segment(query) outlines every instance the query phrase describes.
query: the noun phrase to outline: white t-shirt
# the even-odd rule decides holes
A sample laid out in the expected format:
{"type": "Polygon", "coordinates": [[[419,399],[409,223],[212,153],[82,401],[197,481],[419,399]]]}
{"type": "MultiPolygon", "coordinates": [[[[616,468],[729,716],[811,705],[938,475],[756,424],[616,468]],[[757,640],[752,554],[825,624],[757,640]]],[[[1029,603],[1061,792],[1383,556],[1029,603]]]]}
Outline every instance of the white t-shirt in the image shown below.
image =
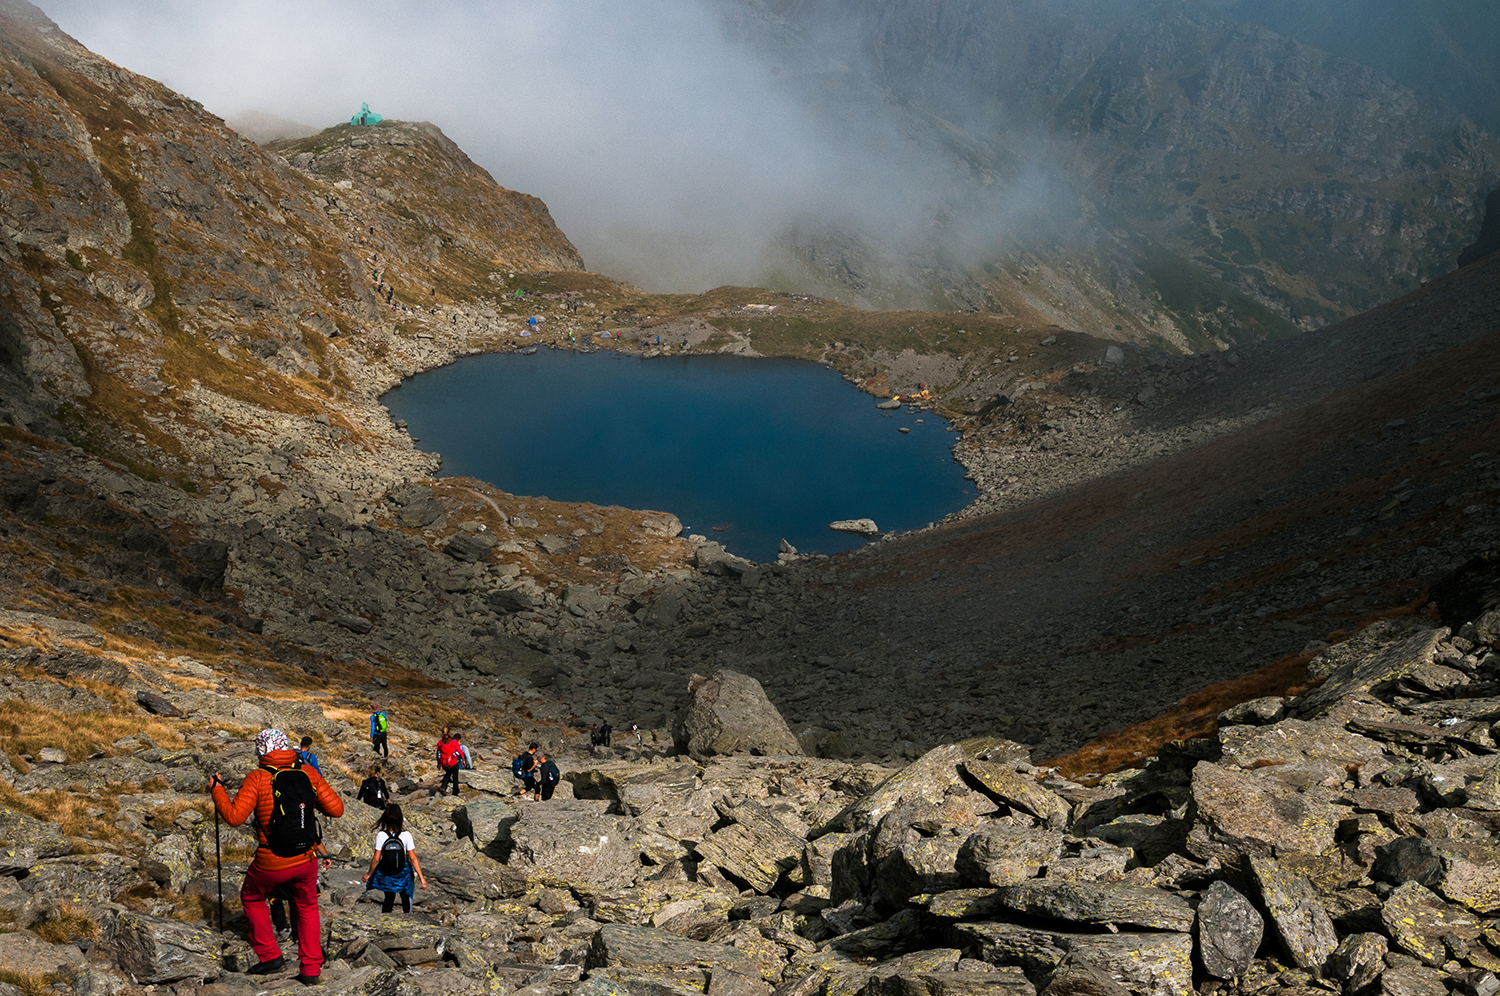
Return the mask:
{"type": "MultiPolygon", "coordinates": [[[[414,851],[414,839],[409,831],[402,831],[399,835],[399,839],[406,851],[409,853],[414,851]]],[[[374,847],[377,853],[381,851],[390,837],[385,831],[378,831],[375,837],[374,847]]]]}

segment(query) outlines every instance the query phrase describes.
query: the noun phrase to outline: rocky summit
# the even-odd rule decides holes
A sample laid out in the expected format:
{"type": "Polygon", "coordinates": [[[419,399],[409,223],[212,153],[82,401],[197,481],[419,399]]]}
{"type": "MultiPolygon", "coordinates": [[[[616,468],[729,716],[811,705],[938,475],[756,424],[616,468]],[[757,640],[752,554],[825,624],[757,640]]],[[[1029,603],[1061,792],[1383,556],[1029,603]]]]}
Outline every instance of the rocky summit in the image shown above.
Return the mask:
{"type": "Polygon", "coordinates": [[[237,889],[252,839],[215,821],[202,788],[215,771],[237,785],[263,727],[311,737],[331,785],[349,799],[375,759],[366,736],[373,708],[391,717],[386,774],[429,879],[411,915],[380,915],[364,887],[376,814],[356,802],[322,829],[332,863],[323,883],[324,986],[349,993],[726,994],[797,996],[1238,992],[1496,996],[1500,967],[1495,718],[1499,717],[1500,258],[1477,241],[1465,267],[1337,324],[1282,340],[1240,323],[1231,349],[1174,354],[1171,335],[1105,338],[1032,314],[860,311],[807,295],[725,286],[694,295],[655,295],[590,272],[539,200],[502,187],[431,124],[387,121],[256,146],[182,95],[94,56],[22,0],[0,0],[0,842],[0,992],[252,994],[296,986],[292,972],[254,976],[237,889]],[[832,365],[877,400],[947,418],[977,497],[961,514],[834,558],[785,549],[770,565],[744,560],[661,512],[561,502],[449,477],[378,401],[400,379],[471,353],[543,346],[656,356],[707,353],[793,357],[832,365]],[[559,762],[565,780],[547,803],[517,797],[508,761],[534,740],[559,762]],[[456,798],[439,795],[433,743],[444,726],[462,730],[477,761],[456,798]],[[591,728],[609,723],[613,744],[589,744],[591,728]]]}

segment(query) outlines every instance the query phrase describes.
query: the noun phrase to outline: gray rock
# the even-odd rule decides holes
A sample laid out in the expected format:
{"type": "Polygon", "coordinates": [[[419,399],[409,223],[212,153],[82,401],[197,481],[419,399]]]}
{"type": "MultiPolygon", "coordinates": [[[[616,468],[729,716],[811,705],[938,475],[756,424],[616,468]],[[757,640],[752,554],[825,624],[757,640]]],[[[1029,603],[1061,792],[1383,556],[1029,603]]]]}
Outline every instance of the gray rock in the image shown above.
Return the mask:
{"type": "Polygon", "coordinates": [[[1479,913],[1490,915],[1500,912],[1500,851],[1481,841],[1444,838],[1400,837],[1377,848],[1373,875],[1394,884],[1415,882],[1479,913]]]}
{"type": "Polygon", "coordinates": [[[987,761],[964,761],[963,768],[979,785],[982,790],[996,800],[1014,808],[1018,808],[1054,825],[1064,825],[1070,812],[1068,803],[1030,778],[1017,772],[1013,765],[987,761]]]}
{"type": "MultiPolygon", "coordinates": [[[[701,858],[742,879],[758,892],[766,895],[784,875],[799,869],[806,842],[793,834],[751,800],[744,800],[736,807],[718,806],[719,815],[734,821],[731,825],[714,832],[692,846],[701,858]]],[[[794,885],[802,884],[799,876],[794,885]]]]}
{"type": "Polygon", "coordinates": [[[1062,831],[1040,828],[1029,829],[985,830],[974,833],[967,838],[956,856],[955,870],[964,884],[976,886],[1007,886],[1033,878],[1044,864],[1060,856],[1063,844],[1062,831]]]}
{"type": "Polygon", "coordinates": [[[1202,895],[1197,911],[1196,929],[1200,959],[1208,975],[1225,980],[1240,979],[1245,975],[1254,959],[1264,934],[1264,922],[1260,914],[1244,896],[1223,881],[1215,881],[1202,895]]]}
{"type": "Polygon", "coordinates": [[[517,820],[510,828],[513,847],[508,865],[535,883],[592,892],[628,888],[640,872],[639,847],[632,839],[637,824],[626,818],[602,814],[598,803],[554,800],[545,804],[533,803],[522,806],[517,820]]]}
{"type": "Polygon", "coordinates": [[[726,970],[750,977],[760,976],[754,963],[746,954],[728,945],[691,940],[655,927],[634,925],[605,924],[595,935],[589,947],[585,967],[591,975],[603,968],[614,978],[621,978],[618,970],[660,981],[703,990],[713,970],[726,970]]]}
{"type": "Polygon", "coordinates": [[[874,536],[879,534],[880,530],[874,521],[868,518],[840,520],[829,523],[828,528],[833,531],[860,536],[874,536]]]}
{"type": "Polygon", "coordinates": [[[781,715],[767,698],[758,680],[725,668],[696,683],[689,704],[674,724],[673,737],[678,748],[696,758],[744,752],[760,755],[800,755],[800,747],[781,715]]]}
{"type": "Polygon", "coordinates": [[[874,827],[893,809],[900,805],[919,800],[934,806],[941,805],[950,788],[964,783],[959,766],[965,762],[979,760],[1001,762],[1024,760],[1027,756],[1026,748],[1001,738],[977,738],[956,744],[947,744],[934,748],[915,761],[891,774],[863,797],[840,812],[824,829],[857,830],[874,827]]]}
{"type": "Polygon", "coordinates": [[[181,717],[185,714],[171,702],[156,693],[145,690],[139,690],[136,695],[137,702],[147,711],[155,715],[171,717],[181,717]]]}
{"type": "Polygon", "coordinates": [[[1251,855],[1250,862],[1252,874],[1261,893],[1262,900],[1287,951],[1296,966],[1320,974],[1339,942],[1332,922],[1306,877],[1284,868],[1274,859],[1251,855]]]}
{"type": "Polygon", "coordinates": [[[1086,962],[1069,955],[1065,957],[1041,992],[1041,996],[1125,996],[1129,991],[1103,971],[1086,962]]]}
{"type": "Polygon", "coordinates": [[[1319,801],[1317,793],[1306,793],[1261,773],[1275,769],[1265,768],[1255,772],[1234,771],[1203,760],[1193,770],[1191,789],[1196,817],[1187,838],[1187,852],[1200,859],[1236,860],[1244,853],[1267,855],[1290,851],[1320,856],[1335,847],[1334,831],[1339,819],[1348,812],[1319,801]]]}
{"type": "Polygon", "coordinates": [[[72,973],[87,964],[83,954],[74,944],[54,944],[46,942],[29,931],[23,930],[10,933],[0,933],[0,966],[22,975],[42,976],[63,971],[72,973]]]}
{"type": "Polygon", "coordinates": [[[1381,921],[1391,939],[1398,948],[1432,966],[1442,966],[1448,957],[1444,937],[1449,934],[1466,942],[1473,942],[1480,935],[1480,925],[1473,915],[1457,907],[1448,904],[1426,888],[1414,882],[1407,882],[1388,896],[1381,910],[1381,921]]]}
{"type": "Polygon", "coordinates": [[[211,980],[221,976],[218,935],[206,926],[189,924],[122,910],[105,940],[114,953],[118,964],[141,985],[167,983],[190,979],[211,980]]]}
{"type": "Polygon", "coordinates": [[[1386,647],[1375,653],[1348,663],[1334,672],[1322,685],[1305,695],[1299,706],[1299,713],[1304,719],[1321,715],[1346,696],[1369,692],[1387,684],[1391,684],[1423,665],[1432,663],[1434,652],[1439,642],[1449,636],[1450,630],[1442,628],[1421,631],[1400,642],[1386,647]]]}
{"type": "Polygon", "coordinates": [[[1001,887],[997,896],[1003,905],[1016,912],[1076,923],[1099,924],[1114,924],[1173,931],[1188,931],[1193,926],[1194,912],[1186,901],[1163,890],[1126,885],[1091,882],[1052,882],[1048,879],[1001,887]]]}
{"type": "Polygon", "coordinates": [[[1389,948],[1386,938],[1380,934],[1367,932],[1349,935],[1343,938],[1329,961],[1328,974],[1331,978],[1346,983],[1346,990],[1353,992],[1361,990],[1376,979],[1386,966],[1384,960],[1389,948]]]}
{"type": "Polygon", "coordinates": [[[1102,934],[1077,934],[1040,930],[1009,923],[957,923],[948,929],[953,941],[974,957],[999,965],[1018,965],[1032,975],[1053,973],[1069,954],[1103,972],[1107,977],[1139,996],[1185,996],[1192,991],[1191,935],[1178,933],[1102,934]]]}
{"type": "Polygon", "coordinates": [[[1285,710],[1283,697],[1278,696],[1268,696],[1241,703],[1226,710],[1219,715],[1218,721],[1221,728],[1234,725],[1266,725],[1278,722],[1283,718],[1285,710]]]}
{"type": "Polygon", "coordinates": [[[455,534],[443,548],[446,554],[461,563],[486,562],[492,549],[497,545],[498,539],[487,530],[482,532],[455,534]]]}
{"type": "Polygon", "coordinates": [[[946,836],[920,839],[903,842],[890,854],[880,861],[876,869],[875,884],[883,896],[892,900],[903,900],[919,894],[939,892],[955,888],[961,883],[956,868],[957,855],[964,843],[964,838],[946,836]]]}

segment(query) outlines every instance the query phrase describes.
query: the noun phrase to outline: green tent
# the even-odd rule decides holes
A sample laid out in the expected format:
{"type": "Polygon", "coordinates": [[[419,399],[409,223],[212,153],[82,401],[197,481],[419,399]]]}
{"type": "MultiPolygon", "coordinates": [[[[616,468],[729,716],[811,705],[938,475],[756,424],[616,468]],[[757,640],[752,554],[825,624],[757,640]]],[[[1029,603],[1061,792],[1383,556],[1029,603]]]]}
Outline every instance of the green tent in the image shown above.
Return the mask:
{"type": "Polygon", "coordinates": [[[382,115],[371,111],[367,103],[362,103],[362,110],[350,119],[350,125],[375,125],[380,123],[383,119],[382,115]]]}

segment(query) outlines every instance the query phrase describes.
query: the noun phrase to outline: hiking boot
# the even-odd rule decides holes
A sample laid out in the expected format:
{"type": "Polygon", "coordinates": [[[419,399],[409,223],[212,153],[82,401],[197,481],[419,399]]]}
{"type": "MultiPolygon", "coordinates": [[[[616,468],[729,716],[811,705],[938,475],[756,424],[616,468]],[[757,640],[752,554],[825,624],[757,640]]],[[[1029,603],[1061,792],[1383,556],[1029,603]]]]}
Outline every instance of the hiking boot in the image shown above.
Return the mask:
{"type": "Polygon", "coordinates": [[[245,974],[250,975],[268,975],[279,971],[283,969],[285,962],[284,957],[279,956],[267,961],[263,961],[256,965],[246,970],[245,974]]]}
{"type": "Polygon", "coordinates": [[[311,975],[299,974],[295,977],[295,981],[305,986],[322,986],[321,975],[311,975]]]}

